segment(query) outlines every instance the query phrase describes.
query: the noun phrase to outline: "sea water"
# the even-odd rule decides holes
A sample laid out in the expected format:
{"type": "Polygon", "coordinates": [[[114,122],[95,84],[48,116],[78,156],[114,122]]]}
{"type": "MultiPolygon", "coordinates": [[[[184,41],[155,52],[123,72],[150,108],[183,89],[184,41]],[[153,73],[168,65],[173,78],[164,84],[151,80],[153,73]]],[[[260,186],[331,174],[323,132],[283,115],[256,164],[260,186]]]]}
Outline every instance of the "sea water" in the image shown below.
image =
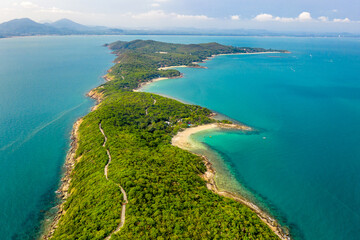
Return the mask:
{"type": "Polygon", "coordinates": [[[69,148],[70,134],[73,124],[77,118],[86,114],[95,102],[84,96],[89,90],[104,82],[101,77],[112,64],[113,57],[108,49],[102,46],[105,43],[117,39],[116,37],[30,37],[26,38],[0,39],[0,239],[34,239],[38,233],[45,215],[56,203],[55,192],[58,188],[66,153],[69,148]]]}
{"type": "Polygon", "coordinates": [[[256,128],[258,133],[244,134],[237,132],[206,132],[193,136],[212,151],[208,153],[222,174],[217,180],[221,187],[244,194],[273,215],[283,224],[289,227],[294,237],[300,239],[359,239],[360,205],[360,154],[359,150],[360,132],[358,125],[360,118],[360,63],[360,41],[355,39],[284,38],[193,36],[75,36],[71,37],[45,37],[0,39],[0,239],[33,239],[38,235],[42,223],[50,209],[56,205],[56,194],[69,142],[71,128],[77,118],[86,114],[94,103],[84,94],[104,81],[100,78],[112,64],[114,56],[101,45],[118,40],[150,39],[168,42],[185,43],[217,42],[228,45],[285,49],[290,50],[293,54],[283,54],[220,56],[206,63],[207,69],[179,69],[185,74],[184,78],[153,83],[145,90],[171,96],[187,102],[202,105],[256,128]]]}
{"type": "Polygon", "coordinates": [[[239,46],[252,46],[290,50],[292,54],[274,54],[219,56],[203,64],[209,69],[178,68],[184,74],[184,78],[161,81],[147,86],[142,90],[165,95],[210,108],[256,129],[256,133],[248,134],[231,131],[207,131],[193,136],[194,139],[203,143],[213,151],[220,171],[217,181],[222,189],[228,189],[245,195],[277,218],[280,223],[287,226],[295,239],[323,240],[360,239],[360,88],[360,39],[328,38],[250,38],[220,37],[214,41],[239,46]]]}

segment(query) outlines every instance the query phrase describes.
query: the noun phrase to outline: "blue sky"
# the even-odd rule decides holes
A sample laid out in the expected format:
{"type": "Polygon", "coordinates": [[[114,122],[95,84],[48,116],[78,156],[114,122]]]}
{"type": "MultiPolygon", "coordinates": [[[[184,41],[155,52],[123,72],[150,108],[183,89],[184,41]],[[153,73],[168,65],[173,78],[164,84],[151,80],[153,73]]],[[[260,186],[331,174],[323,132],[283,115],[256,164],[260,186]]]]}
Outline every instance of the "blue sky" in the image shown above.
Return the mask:
{"type": "Polygon", "coordinates": [[[1,0],[0,5],[0,22],[6,21],[16,18],[28,17],[38,21],[54,21],[61,18],[68,18],[87,25],[101,25],[125,28],[150,28],[155,29],[166,28],[166,29],[179,27],[192,28],[265,29],[275,31],[297,31],[320,32],[360,32],[360,0],[354,0],[224,0],[107,0],[31,0],[27,1],[1,0]]]}

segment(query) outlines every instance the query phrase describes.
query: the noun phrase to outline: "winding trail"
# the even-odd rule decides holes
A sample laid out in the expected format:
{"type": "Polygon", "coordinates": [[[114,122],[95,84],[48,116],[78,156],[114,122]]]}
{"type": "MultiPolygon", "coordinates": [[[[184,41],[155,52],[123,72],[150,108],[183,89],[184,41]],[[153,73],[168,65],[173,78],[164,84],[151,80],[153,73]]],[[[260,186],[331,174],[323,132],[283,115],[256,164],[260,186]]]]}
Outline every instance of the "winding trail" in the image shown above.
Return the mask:
{"type": "Polygon", "coordinates": [[[153,105],[155,105],[157,101],[156,101],[155,97],[154,99],[152,95],[151,94],[151,98],[154,100],[153,105]]]}
{"type": "MultiPolygon", "coordinates": [[[[121,214],[121,219],[119,224],[115,230],[110,235],[105,238],[105,240],[107,240],[111,239],[112,235],[115,234],[120,231],[120,229],[124,226],[126,218],[126,214],[125,216],[126,210],[126,205],[128,202],[127,195],[125,191],[120,184],[118,184],[116,185],[120,188],[122,195],[123,193],[123,202],[121,214]]],[[[111,156],[109,149],[106,149],[107,154],[109,159],[106,165],[105,164],[104,172],[105,177],[109,182],[108,174],[108,170],[109,164],[110,164],[112,159],[111,156]]],[[[107,138],[104,131],[101,126],[101,123],[99,123],[99,127],[100,131],[104,137],[104,142],[102,146],[105,148],[107,140],[107,138]]]]}
{"type": "MultiPolygon", "coordinates": [[[[157,104],[156,103],[156,99],[152,97],[154,96],[151,95],[151,97],[153,100],[153,105],[157,104]]],[[[145,114],[148,115],[148,109],[150,106],[145,109],[145,114]]]]}

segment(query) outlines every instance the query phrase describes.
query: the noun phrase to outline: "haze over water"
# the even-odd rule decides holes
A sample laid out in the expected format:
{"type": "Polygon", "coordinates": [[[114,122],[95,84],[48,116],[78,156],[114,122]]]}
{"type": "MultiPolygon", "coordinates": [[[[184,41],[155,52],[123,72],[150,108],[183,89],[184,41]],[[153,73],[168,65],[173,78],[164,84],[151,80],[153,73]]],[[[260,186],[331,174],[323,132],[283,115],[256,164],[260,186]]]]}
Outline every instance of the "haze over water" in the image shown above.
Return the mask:
{"type": "MultiPolygon", "coordinates": [[[[193,137],[202,142],[220,154],[221,160],[227,167],[227,174],[232,174],[256,200],[258,204],[267,209],[284,224],[288,226],[295,239],[335,239],[360,239],[360,147],[360,73],[360,39],[282,38],[223,38],[217,42],[241,46],[269,47],[289,50],[293,54],[279,54],[219,56],[203,65],[209,69],[178,69],[186,75],[183,79],[170,80],[153,83],[143,90],[166,95],[192,103],[207,107],[260,130],[259,134],[246,135],[233,132],[203,132],[193,137]]],[[[237,184],[220,178],[221,186],[228,185],[231,189],[236,188],[237,184]]],[[[244,191],[239,188],[238,192],[244,191]]]]}

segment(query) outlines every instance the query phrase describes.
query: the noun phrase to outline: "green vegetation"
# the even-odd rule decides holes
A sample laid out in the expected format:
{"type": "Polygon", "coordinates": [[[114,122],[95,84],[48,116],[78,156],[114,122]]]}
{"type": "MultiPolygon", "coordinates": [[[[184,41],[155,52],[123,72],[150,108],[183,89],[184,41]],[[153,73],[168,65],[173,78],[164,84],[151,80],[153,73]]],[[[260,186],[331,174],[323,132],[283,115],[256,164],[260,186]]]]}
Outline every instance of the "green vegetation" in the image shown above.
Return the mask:
{"type": "MultiPolygon", "coordinates": [[[[190,45],[171,44],[139,40],[130,42],[118,42],[108,45],[118,56],[116,65],[112,68],[109,77],[114,80],[96,89],[105,96],[99,108],[86,116],[79,129],[79,140],[76,155],[78,160],[72,175],[70,190],[71,194],[64,204],[65,215],[61,218],[53,239],[103,239],[115,230],[120,221],[120,215],[123,198],[119,189],[114,182],[120,184],[127,193],[128,200],[125,226],[110,239],[279,239],[250,209],[235,201],[222,197],[208,190],[204,181],[200,176],[206,171],[202,158],[171,145],[171,138],[181,129],[193,125],[198,125],[213,122],[209,117],[210,110],[194,105],[188,105],[158,95],[131,91],[141,83],[160,76],[179,76],[179,72],[175,70],[159,71],[160,66],[185,64],[192,65],[194,61],[200,61],[214,54],[223,53],[233,53],[244,49],[223,46],[215,43],[190,45]],[[106,147],[111,153],[112,161],[109,167],[109,182],[105,179],[104,168],[108,160],[106,150],[102,145],[105,139],[99,129],[100,122],[107,137],[106,147]]],[[[264,49],[247,49],[253,51],[264,51],[264,49]]]]}

